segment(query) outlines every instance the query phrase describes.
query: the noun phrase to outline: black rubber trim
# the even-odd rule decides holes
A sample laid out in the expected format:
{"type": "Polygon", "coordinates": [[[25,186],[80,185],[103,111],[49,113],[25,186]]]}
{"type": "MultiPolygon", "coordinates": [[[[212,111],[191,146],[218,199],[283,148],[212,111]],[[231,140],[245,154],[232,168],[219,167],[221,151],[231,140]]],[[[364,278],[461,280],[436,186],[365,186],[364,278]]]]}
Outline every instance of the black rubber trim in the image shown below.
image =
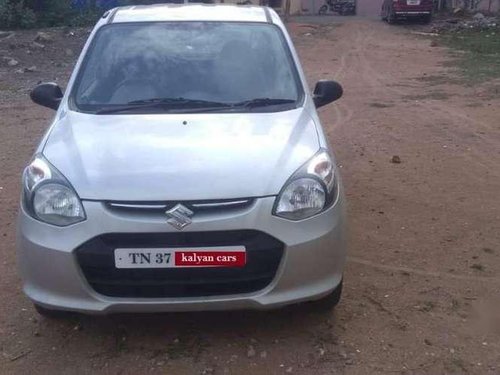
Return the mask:
{"type": "Polygon", "coordinates": [[[264,7],[264,11],[266,16],[266,22],[272,24],[272,19],[269,8],[268,7],[264,7]]]}
{"type": "Polygon", "coordinates": [[[111,14],[109,18],[107,23],[110,24],[113,22],[117,12],[118,12],[119,8],[115,8],[111,10],[110,9],[111,14]]]}

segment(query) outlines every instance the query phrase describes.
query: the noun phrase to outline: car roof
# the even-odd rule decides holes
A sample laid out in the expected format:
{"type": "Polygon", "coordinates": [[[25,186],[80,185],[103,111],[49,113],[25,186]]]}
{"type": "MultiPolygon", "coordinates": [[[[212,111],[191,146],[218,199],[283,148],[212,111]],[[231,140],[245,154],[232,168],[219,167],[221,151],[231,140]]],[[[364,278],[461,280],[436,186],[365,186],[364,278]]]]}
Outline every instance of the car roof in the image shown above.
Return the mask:
{"type": "Polygon", "coordinates": [[[116,8],[110,12],[108,23],[139,22],[183,21],[221,21],[244,22],[272,22],[272,17],[268,8],[259,6],[244,6],[220,4],[156,4],[152,5],[129,6],[116,8]]]}

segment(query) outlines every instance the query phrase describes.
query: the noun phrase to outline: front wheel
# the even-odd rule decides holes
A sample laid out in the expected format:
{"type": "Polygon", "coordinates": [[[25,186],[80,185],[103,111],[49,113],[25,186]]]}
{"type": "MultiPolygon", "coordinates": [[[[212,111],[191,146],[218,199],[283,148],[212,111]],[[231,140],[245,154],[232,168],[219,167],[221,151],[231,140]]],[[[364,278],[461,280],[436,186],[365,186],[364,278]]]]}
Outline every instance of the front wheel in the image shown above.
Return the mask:
{"type": "Polygon", "coordinates": [[[422,19],[422,23],[427,24],[429,24],[430,23],[432,19],[432,15],[430,14],[423,16],[422,19]]]}
{"type": "Polygon", "coordinates": [[[318,12],[319,15],[324,15],[326,14],[328,10],[328,6],[326,5],[322,5],[324,6],[321,6],[318,12]]]}
{"type": "Polygon", "coordinates": [[[387,16],[387,22],[388,24],[392,24],[396,23],[396,17],[392,10],[389,10],[387,16]]]}
{"type": "Polygon", "coordinates": [[[381,14],[381,20],[383,21],[387,21],[387,11],[386,13],[384,9],[382,9],[381,14]]]}
{"type": "Polygon", "coordinates": [[[338,284],[338,285],[331,293],[324,297],[316,301],[311,302],[314,306],[314,307],[320,310],[327,311],[331,310],[337,306],[340,301],[342,293],[343,285],[343,280],[338,284]]]}

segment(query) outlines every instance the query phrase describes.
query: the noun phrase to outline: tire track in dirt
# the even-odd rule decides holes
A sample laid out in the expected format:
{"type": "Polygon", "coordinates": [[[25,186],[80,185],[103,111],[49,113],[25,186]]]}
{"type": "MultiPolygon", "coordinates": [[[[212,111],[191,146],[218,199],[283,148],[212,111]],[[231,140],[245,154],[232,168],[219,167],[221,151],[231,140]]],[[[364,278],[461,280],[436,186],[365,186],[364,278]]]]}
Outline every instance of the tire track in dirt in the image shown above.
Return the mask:
{"type": "MultiPolygon", "coordinates": [[[[435,104],[435,101],[424,99],[413,103],[416,107],[420,107],[423,111],[432,109],[432,117],[437,116],[446,119],[453,117],[483,128],[487,130],[491,130],[491,124],[488,124],[480,120],[468,117],[461,108],[458,107],[449,103],[445,100],[439,102],[439,104],[435,104]]],[[[403,97],[409,93],[407,87],[403,90],[396,87],[398,86],[384,84],[391,79],[390,75],[381,73],[380,71],[373,68],[373,64],[367,56],[365,52],[368,49],[364,48],[360,52],[359,57],[364,75],[364,76],[367,81],[371,81],[373,87],[384,87],[384,90],[391,91],[398,96],[403,97]]],[[[367,38],[363,41],[366,43],[375,42],[374,38],[368,34],[367,38]]],[[[392,63],[388,62],[388,67],[392,64],[397,64],[397,60],[392,63]]],[[[488,140],[488,137],[479,136],[484,140],[488,140]]]]}
{"type": "MultiPolygon", "coordinates": [[[[356,55],[360,53],[364,47],[363,40],[368,37],[359,31],[356,34],[355,41],[353,42],[349,39],[342,38],[340,42],[336,43],[336,49],[343,51],[339,58],[340,60],[340,66],[333,72],[332,76],[336,81],[341,82],[350,74],[353,65],[351,60],[355,59],[356,55]]],[[[355,112],[351,107],[351,106],[344,101],[337,102],[333,108],[335,115],[335,120],[332,125],[327,131],[328,134],[343,126],[353,118],[355,112]]],[[[340,28],[337,28],[333,30],[334,34],[340,28]]]]}
{"type": "MultiPolygon", "coordinates": [[[[445,101],[423,100],[410,104],[411,108],[400,102],[415,89],[402,88],[395,86],[409,77],[391,73],[390,68],[401,63],[400,57],[390,51],[403,39],[408,43],[408,35],[393,35],[393,29],[380,24],[364,22],[357,24],[353,23],[333,30],[338,42],[335,49],[340,53],[339,58],[340,63],[333,76],[347,87],[354,90],[354,94],[346,90],[346,96],[332,108],[334,123],[327,128],[327,133],[331,139],[337,138],[340,129],[349,133],[347,140],[356,134],[350,129],[341,129],[350,121],[363,121],[363,132],[373,135],[374,139],[380,138],[380,134],[396,143],[401,143],[400,134],[417,137],[414,143],[431,140],[436,143],[434,150],[440,150],[443,146],[442,157],[458,157],[468,166],[474,165],[476,169],[482,170],[493,178],[500,176],[498,155],[489,155],[483,151],[487,148],[494,149],[498,144],[495,138],[476,133],[484,129],[490,129],[485,121],[470,118],[457,104],[445,101]],[[398,127],[408,129],[407,131],[384,132],[384,126],[361,117],[365,114],[378,112],[377,122],[384,113],[375,109],[367,109],[367,100],[390,102],[408,114],[387,119],[396,123],[398,127]],[[383,63],[377,57],[376,48],[389,50],[383,63]],[[362,89],[364,102],[355,97],[362,89]],[[464,138],[464,133],[475,133],[473,138],[464,138]],[[447,129],[440,123],[449,123],[451,128],[447,129]],[[460,145],[460,149],[450,148],[454,144],[460,145]],[[450,152],[446,151],[447,143],[450,152]]],[[[449,278],[459,280],[499,280],[494,278],[455,275],[449,278]]],[[[417,274],[443,276],[443,274],[411,267],[407,268],[417,274]]],[[[421,73],[434,74],[433,70],[439,69],[439,65],[427,64],[421,67],[421,73]]],[[[410,67],[410,77],[420,67],[410,67]]],[[[417,46],[423,46],[427,41],[417,40],[417,46]]],[[[371,261],[358,258],[358,262],[365,262],[367,266],[371,261]]],[[[395,112],[391,109],[389,113],[394,116],[395,112]]],[[[378,267],[376,262],[370,266],[378,267]]],[[[379,147],[375,144],[370,147],[379,147]]]]}
{"type": "MultiPolygon", "coordinates": [[[[500,154],[485,156],[481,149],[475,149],[484,147],[494,149],[497,145],[500,138],[499,134],[483,135],[477,130],[492,131],[492,126],[480,120],[469,117],[458,107],[443,100],[437,104],[433,101],[424,99],[411,103],[416,109],[411,113],[424,122],[430,118],[443,123],[453,122],[454,129],[438,129],[448,137],[452,137],[456,143],[462,143],[464,140],[459,133],[468,133],[473,132],[475,140],[481,141],[482,145],[477,145],[462,156],[478,164],[482,167],[496,175],[500,175],[496,167],[500,162],[500,154]]],[[[408,94],[408,89],[401,89],[393,85],[395,79],[391,75],[374,68],[373,59],[366,57],[371,45],[380,43],[380,34],[376,40],[368,28],[369,24],[362,24],[357,30],[352,44],[356,46],[353,50],[343,55],[342,68],[343,76],[347,75],[346,69],[347,65],[356,77],[361,77],[367,89],[375,98],[381,89],[392,94],[394,100],[400,100],[408,94]]],[[[387,55],[386,67],[397,64],[397,59],[391,55],[387,55]]],[[[403,116],[397,119],[406,126],[410,126],[414,119],[408,121],[403,116]]],[[[343,40],[348,40],[348,36],[342,35],[343,40]]],[[[341,117],[341,124],[346,123],[345,119],[341,117]]]]}
{"type": "Polygon", "coordinates": [[[378,269],[385,271],[394,272],[404,272],[421,276],[426,277],[433,277],[447,279],[452,279],[464,281],[479,282],[495,284],[500,284],[500,278],[495,277],[479,276],[471,276],[458,274],[454,274],[442,272],[436,272],[413,268],[409,267],[401,266],[388,265],[379,263],[356,257],[348,256],[348,262],[351,263],[358,264],[378,269]]]}

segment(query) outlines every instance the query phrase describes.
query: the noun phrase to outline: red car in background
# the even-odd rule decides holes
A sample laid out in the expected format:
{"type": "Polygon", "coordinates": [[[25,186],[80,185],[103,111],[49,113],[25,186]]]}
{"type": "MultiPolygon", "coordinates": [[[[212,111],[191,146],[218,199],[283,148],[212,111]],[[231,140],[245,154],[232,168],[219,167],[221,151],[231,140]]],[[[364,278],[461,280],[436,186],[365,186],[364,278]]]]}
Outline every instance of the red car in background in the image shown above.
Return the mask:
{"type": "Polygon", "coordinates": [[[431,21],[433,8],[433,0],[384,0],[381,12],[382,19],[389,23],[393,23],[401,19],[418,18],[427,23],[431,21]]]}

